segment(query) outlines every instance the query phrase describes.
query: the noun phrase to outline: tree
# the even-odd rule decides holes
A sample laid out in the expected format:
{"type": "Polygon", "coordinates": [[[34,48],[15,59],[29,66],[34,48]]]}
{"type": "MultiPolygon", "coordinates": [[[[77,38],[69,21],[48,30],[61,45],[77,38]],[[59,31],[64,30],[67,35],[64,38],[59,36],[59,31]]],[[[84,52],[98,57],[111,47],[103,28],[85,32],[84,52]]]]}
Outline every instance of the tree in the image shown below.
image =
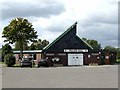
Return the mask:
{"type": "Polygon", "coordinates": [[[42,50],[45,46],[49,44],[49,41],[45,40],[41,41],[43,40],[39,39],[37,41],[32,43],[30,47],[30,50],[42,50]]]}
{"type": "Polygon", "coordinates": [[[120,49],[118,49],[117,52],[116,58],[119,59],[120,59],[120,49]]]}
{"type": "Polygon", "coordinates": [[[15,64],[15,57],[13,55],[13,51],[12,47],[8,44],[4,44],[6,45],[2,46],[2,61],[4,61],[5,62],[7,66],[11,66],[15,64]]]}
{"type": "Polygon", "coordinates": [[[2,60],[2,50],[0,48],[0,63],[2,60]]]}
{"type": "Polygon", "coordinates": [[[33,42],[37,37],[36,33],[37,35],[37,33],[34,29],[32,23],[28,22],[28,20],[26,19],[20,18],[16,18],[14,19],[10,22],[8,26],[4,27],[4,29],[2,33],[2,37],[6,38],[7,39],[3,42],[8,42],[12,44],[17,42],[18,44],[19,42],[21,54],[21,59],[23,56],[23,49],[24,43],[28,42],[26,43],[33,42]]]}
{"type": "Polygon", "coordinates": [[[101,48],[101,44],[97,43],[99,42],[95,40],[87,40],[88,44],[90,44],[93,48],[95,50],[100,50],[101,48]]]}
{"type": "Polygon", "coordinates": [[[43,40],[42,43],[42,48],[43,48],[49,44],[49,41],[45,40],[43,40]]]}
{"type": "Polygon", "coordinates": [[[111,46],[107,46],[103,49],[107,51],[117,52],[119,50],[116,48],[111,46]]]}
{"type": "Polygon", "coordinates": [[[6,45],[2,46],[2,62],[4,62],[4,57],[8,54],[9,54],[13,53],[13,49],[12,48],[9,44],[4,44],[6,45]]]}
{"type": "Polygon", "coordinates": [[[4,60],[8,68],[9,67],[10,67],[14,65],[16,60],[15,58],[16,57],[12,55],[14,54],[10,53],[6,55],[5,54],[4,60]]]}
{"type": "MultiPolygon", "coordinates": [[[[15,45],[14,51],[15,50],[20,50],[20,42],[16,42],[15,45]]],[[[28,50],[29,48],[27,43],[26,41],[23,45],[23,50],[28,50]]]]}
{"type": "Polygon", "coordinates": [[[81,38],[85,41],[87,41],[87,38],[83,38],[85,37],[81,38]]]}
{"type": "Polygon", "coordinates": [[[43,48],[42,44],[42,40],[40,39],[39,38],[35,44],[36,48],[36,50],[42,50],[43,48]]]}
{"type": "Polygon", "coordinates": [[[31,50],[37,50],[36,47],[37,46],[33,43],[32,43],[29,48],[31,50]]]}
{"type": "Polygon", "coordinates": [[[101,45],[100,42],[99,44],[97,40],[93,40],[85,38],[81,38],[88,43],[94,50],[100,50],[101,49],[101,45]]]}

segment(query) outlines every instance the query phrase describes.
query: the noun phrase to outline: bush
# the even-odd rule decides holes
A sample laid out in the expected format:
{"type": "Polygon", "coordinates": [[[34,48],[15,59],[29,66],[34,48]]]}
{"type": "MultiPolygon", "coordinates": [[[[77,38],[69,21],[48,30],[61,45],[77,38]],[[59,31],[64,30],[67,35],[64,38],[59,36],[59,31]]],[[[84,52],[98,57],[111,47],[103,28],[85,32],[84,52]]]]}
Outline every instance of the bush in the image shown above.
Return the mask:
{"type": "Polygon", "coordinates": [[[118,51],[116,57],[118,59],[120,59],[120,51],[118,51]]]}
{"type": "Polygon", "coordinates": [[[4,58],[5,64],[8,66],[6,67],[10,67],[14,65],[16,60],[15,61],[15,56],[12,55],[14,54],[7,54],[7,56],[6,54],[4,58]]]}
{"type": "Polygon", "coordinates": [[[118,59],[117,58],[116,63],[120,63],[120,59],[118,59]]]}
{"type": "Polygon", "coordinates": [[[5,55],[12,53],[13,53],[13,49],[12,48],[9,44],[4,44],[6,45],[2,46],[2,53],[1,51],[2,57],[2,62],[4,62],[4,59],[5,55]]]}

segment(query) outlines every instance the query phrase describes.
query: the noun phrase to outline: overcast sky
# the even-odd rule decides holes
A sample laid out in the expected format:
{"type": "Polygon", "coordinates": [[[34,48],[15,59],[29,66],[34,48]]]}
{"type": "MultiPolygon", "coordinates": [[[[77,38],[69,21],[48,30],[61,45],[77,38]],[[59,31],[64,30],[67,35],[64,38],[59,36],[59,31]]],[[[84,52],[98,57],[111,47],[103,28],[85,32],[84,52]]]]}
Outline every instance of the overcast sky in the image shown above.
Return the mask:
{"type": "MultiPolygon", "coordinates": [[[[67,29],[69,27],[74,23],[77,21],[78,22],[77,29],[77,35],[80,37],[85,37],[89,39],[94,39],[101,43],[102,47],[109,45],[117,47],[118,45],[118,1],[120,0],[1,0],[0,3],[1,4],[0,7],[1,14],[0,15],[0,36],[2,36],[3,27],[4,27],[9,24],[9,23],[13,18],[20,17],[27,18],[33,25],[33,26],[38,33],[39,38],[44,39],[46,39],[51,42],[67,29]]],[[[0,47],[4,44],[3,41],[5,39],[0,39],[0,47]]]]}

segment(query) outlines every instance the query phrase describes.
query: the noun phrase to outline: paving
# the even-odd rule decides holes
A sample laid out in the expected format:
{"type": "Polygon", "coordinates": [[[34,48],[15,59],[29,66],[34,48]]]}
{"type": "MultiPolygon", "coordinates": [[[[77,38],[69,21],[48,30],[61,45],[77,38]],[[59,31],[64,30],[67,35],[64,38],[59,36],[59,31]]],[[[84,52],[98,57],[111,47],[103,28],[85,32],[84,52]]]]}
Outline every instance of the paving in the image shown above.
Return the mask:
{"type": "Polygon", "coordinates": [[[0,63],[0,90],[2,89],[2,65],[0,63]]]}
{"type": "Polygon", "coordinates": [[[81,66],[63,67],[56,67],[42,68],[44,67],[38,68],[19,68],[21,67],[13,68],[3,67],[2,74],[0,71],[0,76],[3,75],[2,78],[2,87],[5,88],[118,88],[118,65],[106,65],[102,66],[81,66]]]}

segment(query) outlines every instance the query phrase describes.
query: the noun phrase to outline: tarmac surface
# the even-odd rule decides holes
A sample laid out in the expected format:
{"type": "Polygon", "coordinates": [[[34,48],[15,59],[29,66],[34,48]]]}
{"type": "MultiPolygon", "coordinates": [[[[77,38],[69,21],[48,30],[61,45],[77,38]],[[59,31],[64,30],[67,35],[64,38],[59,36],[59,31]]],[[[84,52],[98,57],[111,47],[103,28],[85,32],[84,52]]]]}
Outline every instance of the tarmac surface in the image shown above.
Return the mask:
{"type": "Polygon", "coordinates": [[[0,65],[0,90],[2,89],[2,65],[0,65]]]}
{"type": "Polygon", "coordinates": [[[46,68],[42,67],[38,68],[30,68],[10,67],[12,68],[4,67],[2,68],[2,72],[0,67],[0,80],[2,80],[2,82],[0,82],[0,86],[2,86],[2,88],[118,88],[118,65],[105,65],[103,66],[81,66],[63,67],[52,67],[46,68]]]}

